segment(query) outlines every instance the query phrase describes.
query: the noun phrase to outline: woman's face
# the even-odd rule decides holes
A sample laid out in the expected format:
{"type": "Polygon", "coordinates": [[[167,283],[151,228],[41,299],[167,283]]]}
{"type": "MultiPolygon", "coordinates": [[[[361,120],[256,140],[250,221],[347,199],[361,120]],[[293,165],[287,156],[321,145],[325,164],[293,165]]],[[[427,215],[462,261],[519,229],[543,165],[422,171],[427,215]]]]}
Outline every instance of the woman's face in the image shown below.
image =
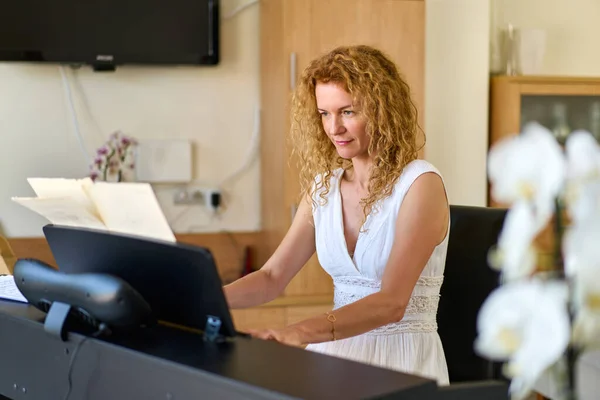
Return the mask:
{"type": "Polygon", "coordinates": [[[366,131],[366,122],[358,110],[354,107],[351,95],[339,85],[330,81],[329,83],[317,83],[315,90],[318,111],[321,115],[322,122],[324,130],[332,142],[335,146],[339,156],[345,159],[362,158],[368,157],[368,150],[370,139],[366,131]]]}

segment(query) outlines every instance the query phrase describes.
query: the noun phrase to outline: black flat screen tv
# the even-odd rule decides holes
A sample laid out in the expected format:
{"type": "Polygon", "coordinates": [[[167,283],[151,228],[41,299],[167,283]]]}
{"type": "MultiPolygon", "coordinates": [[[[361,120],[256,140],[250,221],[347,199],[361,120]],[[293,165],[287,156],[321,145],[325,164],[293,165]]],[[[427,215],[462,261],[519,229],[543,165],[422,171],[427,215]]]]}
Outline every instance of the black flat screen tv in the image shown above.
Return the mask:
{"type": "Polygon", "coordinates": [[[111,69],[123,64],[176,65],[214,65],[219,63],[219,0],[22,0],[12,1],[4,0],[0,9],[0,61],[47,62],[70,64],[88,64],[98,70],[111,69]]]}

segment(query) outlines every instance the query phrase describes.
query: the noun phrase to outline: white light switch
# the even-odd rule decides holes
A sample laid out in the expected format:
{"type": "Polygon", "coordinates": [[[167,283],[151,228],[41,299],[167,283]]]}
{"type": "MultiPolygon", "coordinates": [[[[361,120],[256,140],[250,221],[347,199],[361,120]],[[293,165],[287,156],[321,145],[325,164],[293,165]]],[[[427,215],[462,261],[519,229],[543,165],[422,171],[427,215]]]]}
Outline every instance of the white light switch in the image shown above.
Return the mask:
{"type": "Polygon", "coordinates": [[[136,172],[137,180],[142,182],[159,183],[186,183],[192,181],[192,146],[190,140],[162,140],[140,139],[138,143],[136,154],[136,172]]]}

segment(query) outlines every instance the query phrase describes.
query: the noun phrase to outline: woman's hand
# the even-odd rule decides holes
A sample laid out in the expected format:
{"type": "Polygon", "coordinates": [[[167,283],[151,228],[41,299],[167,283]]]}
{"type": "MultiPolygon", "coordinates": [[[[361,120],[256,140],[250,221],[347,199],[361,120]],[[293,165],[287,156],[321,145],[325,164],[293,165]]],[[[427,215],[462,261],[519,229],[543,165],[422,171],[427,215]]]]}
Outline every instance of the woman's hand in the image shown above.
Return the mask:
{"type": "Polygon", "coordinates": [[[265,340],[273,340],[283,344],[298,347],[304,346],[304,343],[302,343],[300,331],[295,328],[291,327],[280,329],[274,329],[252,330],[247,330],[247,332],[253,337],[265,340]]]}

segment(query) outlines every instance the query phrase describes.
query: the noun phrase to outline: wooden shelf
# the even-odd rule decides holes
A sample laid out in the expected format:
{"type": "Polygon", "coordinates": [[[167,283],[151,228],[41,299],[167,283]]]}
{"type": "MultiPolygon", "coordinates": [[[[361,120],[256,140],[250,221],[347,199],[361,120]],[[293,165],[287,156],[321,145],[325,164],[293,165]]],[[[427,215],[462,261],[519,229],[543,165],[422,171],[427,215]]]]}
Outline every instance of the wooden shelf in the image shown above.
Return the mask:
{"type": "MultiPolygon", "coordinates": [[[[553,115],[552,106],[559,102],[563,103],[567,110],[567,115],[571,131],[578,129],[588,129],[585,125],[589,123],[589,106],[594,102],[600,102],[600,77],[537,76],[492,76],[490,83],[490,129],[489,144],[490,148],[499,141],[511,136],[518,135],[522,129],[522,125],[528,122],[536,121],[550,128],[553,115]]],[[[535,239],[535,244],[538,251],[538,269],[547,270],[552,267],[555,239],[553,219],[535,239]]],[[[491,198],[491,192],[488,192],[488,205],[494,207],[507,207],[507,205],[496,203],[491,198]]],[[[568,223],[568,217],[565,213],[562,219],[568,223]]]]}

